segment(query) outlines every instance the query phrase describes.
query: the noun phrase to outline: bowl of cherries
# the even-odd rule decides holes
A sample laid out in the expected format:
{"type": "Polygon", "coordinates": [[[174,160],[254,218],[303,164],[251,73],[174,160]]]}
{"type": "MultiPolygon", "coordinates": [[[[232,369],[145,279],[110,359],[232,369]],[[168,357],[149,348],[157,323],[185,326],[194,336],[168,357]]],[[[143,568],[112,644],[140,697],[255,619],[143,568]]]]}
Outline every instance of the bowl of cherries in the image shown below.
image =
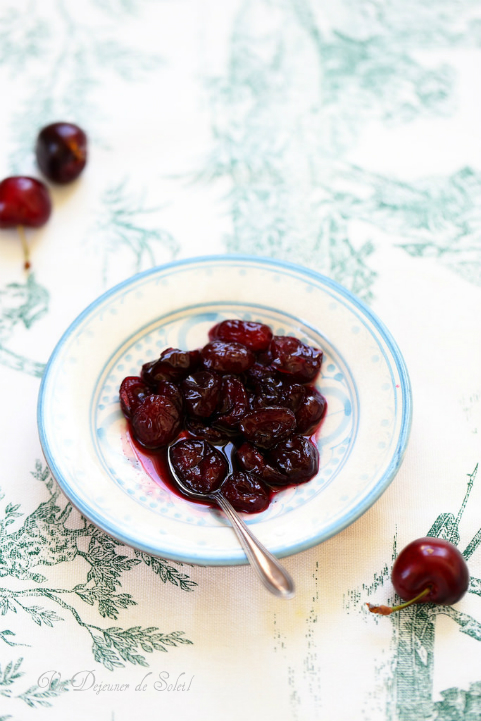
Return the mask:
{"type": "Polygon", "coordinates": [[[48,363],[39,394],[38,421],[41,442],[49,467],[67,495],[83,514],[113,536],[134,547],[159,556],[205,565],[246,564],[246,558],[224,514],[212,500],[216,493],[228,500],[263,544],[279,558],[313,547],[346,527],[368,509],[390,484],[401,464],[408,439],[411,420],[411,394],[407,371],[400,351],[386,327],[358,298],[334,281],[298,266],[268,259],[237,256],[211,256],[175,262],[132,277],[100,297],[79,316],[61,338],[48,363]]]}

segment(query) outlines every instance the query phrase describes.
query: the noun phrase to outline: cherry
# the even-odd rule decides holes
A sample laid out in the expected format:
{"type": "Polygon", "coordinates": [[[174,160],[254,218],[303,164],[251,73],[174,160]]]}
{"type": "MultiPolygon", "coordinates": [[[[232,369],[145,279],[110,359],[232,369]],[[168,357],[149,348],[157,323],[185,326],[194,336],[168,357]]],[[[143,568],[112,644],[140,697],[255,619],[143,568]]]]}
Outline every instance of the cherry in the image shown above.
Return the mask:
{"type": "Polygon", "coordinates": [[[302,387],[304,391],[304,396],[297,408],[295,413],[297,424],[297,432],[301,434],[309,434],[314,432],[325,414],[327,403],[325,398],[313,387],[302,387]]]}
{"type": "Polygon", "coordinates": [[[224,376],[221,388],[221,404],[218,409],[218,414],[214,422],[215,427],[231,431],[235,429],[248,410],[248,397],[242,382],[237,378],[233,376],[224,376]]]}
{"type": "Polygon", "coordinates": [[[201,354],[204,367],[208,370],[213,370],[222,373],[232,373],[239,374],[249,369],[255,363],[255,357],[252,351],[239,343],[235,342],[213,341],[205,346],[201,351],[201,354]]]}
{"type": "Polygon", "coordinates": [[[195,357],[192,357],[190,353],[179,349],[168,348],[161,353],[159,360],[146,363],[142,366],[141,374],[142,380],[154,389],[160,381],[167,380],[175,383],[183,379],[193,370],[193,366],[196,362],[195,357]]]}
{"type": "Polygon", "coordinates": [[[6,229],[16,227],[19,233],[23,248],[26,269],[30,268],[29,251],[23,227],[31,227],[35,228],[43,226],[49,219],[52,207],[48,189],[43,183],[33,178],[21,176],[11,176],[0,182],[0,228],[6,229]]]}
{"type": "Polygon", "coordinates": [[[245,346],[255,352],[266,351],[273,336],[271,329],[266,325],[256,322],[236,320],[236,319],[223,321],[212,328],[209,332],[209,340],[219,340],[233,342],[237,342],[245,346]]]}
{"type": "Polygon", "coordinates": [[[203,418],[207,418],[215,412],[219,401],[220,395],[221,382],[220,377],[207,371],[199,371],[183,380],[181,387],[187,411],[191,416],[203,418]]]}
{"type": "Polygon", "coordinates": [[[241,445],[237,450],[236,457],[238,464],[246,471],[255,473],[259,477],[266,483],[272,486],[284,486],[289,484],[289,479],[282,473],[267,462],[261,451],[251,444],[246,442],[241,445]]]}
{"type": "Polygon", "coordinates": [[[38,166],[43,173],[49,180],[61,184],[66,184],[76,179],[84,169],[87,161],[87,137],[83,130],[74,124],[65,122],[56,122],[43,128],[38,135],[35,149],[38,166]]]}
{"type": "Polygon", "coordinates": [[[433,603],[441,605],[450,605],[458,602],[465,594],[469,585],[469,572],[465,559],[458,549],[450,542],[440,538],[430,537],[423,537],[412,542],[401,551],[394,564],[391,577],[396,593],[407,602],[393,608],[368,604],[369,610],[382,615],[386,615],[415,603],[433,603]]]}
{"type": "Polygon", "coordinates": [[[180,414],[183,407],[183,399],[182,394],[178,387],[174,384],[168,381],[162,380],[156,384],[156,395],[164,396],[171,400],[177,408],[180,414]]]}
{"type": "Polygon", "coordinates": [[[280,441],[289,436],[295,429],[296,421],[294,413],[288,409],[277,406],[273,406],[249,412],[244,416],[239,425],[239,427],[246,440],[258,446],[265,448],[270,448],[280,441]]]}
{"type": "Polygon", "coordinates": [[[287,478],[289,483],[299,483],[307,481],[317,473],[319,468],[319,453],[317,447],[310,439],[299,435],[296,435],[278,444],[268,455],[270,462],[287,478]]]}
{"type": "Polygon", "coordinates": [[[259,477],[254,474],[240,471],[236,471],[229,476],[223,484],[221,490],[222,495],[226,498],[237,511],[249,513],[257,513],[266,510],[269,504],[269,492],[259,477]]]}
{"type": "Polygon", "coordinates": [[[281,372],[287,374],[294,380],[304,383],[312,382],[317,376],[320,370],[323,354],[321,350],[306,345],[294,337],[286,336],[274,336],[269,348],[270,353],[272,358],[271,362],[272,366],[281,372]]]}
{"type": "Polygon", "coordinates": [[[142,404],[146,397],[150,395],[151,392],[147,385],[139,377],[129,376],[122,381],[119,392],[121,409],[125,416],[125,417],[130,418],[133,412],[142,404]]]}
{"type": "Polygon", "coordinates": [[[155,449],[164,447],[174,440],[178,434],[181,426],[181,420],[179,411],[176,405],[167,396],[150,395],[133,411],[132,420],[132,427],[134,435],[137,441],[146,448],[155,449]]]}
{"type": "Polygon", "coordinates": [[[228,472],[228,462],[222,453],[204,440],[196,440],[186,439],[178,442],[171,447],[170,452],[171,462],[178,477],[195,492],[206,493],[212,492],[218,488],[224,480],[228,472]]]}
{"type": "Polygon", "coordinates": [[[229,438],[229,434],[222,430],[211,426],[206,421],[195,418],[188,417],[184,419],[184,425],[189,434],[193,436],[207,441],[213,444],[218,445],[225,444],[229,438]]]}

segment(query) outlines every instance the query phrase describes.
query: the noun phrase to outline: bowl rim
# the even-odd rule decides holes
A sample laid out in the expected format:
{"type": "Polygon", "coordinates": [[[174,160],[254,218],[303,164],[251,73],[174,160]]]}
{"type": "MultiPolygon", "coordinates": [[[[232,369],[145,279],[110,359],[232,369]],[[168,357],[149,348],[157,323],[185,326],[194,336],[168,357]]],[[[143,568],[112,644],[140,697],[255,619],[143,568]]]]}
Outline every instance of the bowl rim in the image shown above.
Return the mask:
{"type": "Polygon", "coordinates": [[[160,549],[154,549],[111,527],[106,523],[102,515],[84,504],[60,471],[50,449],[44,421],[44,402],[49,372],[67,340],[87,316],[99,305],[125,287],[160,271],[202,264],[235,264],[240,262],[256,264],[273,270],[278,269],[289,270],[308,277],[337,292],[356,307],[372,323],[389,349],[399,376],[402,404],[402,412],[397,442],[390,462],[376,484],[351,511],[340,518],[336,518],[319,532],[309,538],[280,551],[275,550],[274,555],[279,558],[291,556],[316,546],[341,532],[364,514],[379,498],[392,482],[402,463],[407,447],[412,424],[412,393],[410,380],[406,364],[396,341],[384,323],[368,305],[343,285],[321,273],[301,265],[268,257],[237,254],[216,254],[190,257],[159,265],[128,277],[103,293],[90,303],[69,325],[57,342],[45,367],[39,390],[37,406],[37,424],[41,448],[48,466],[55,480],[72,505],[91,522],[109,535],[128,546],[154,556],[168,558],[174,561],[210,566],[225,566],[246,565],[248,561],[245,555],[238,558],[207,560],[198,556],[195,552],[190,555],[169,552],[164,555],[160,549]]]}

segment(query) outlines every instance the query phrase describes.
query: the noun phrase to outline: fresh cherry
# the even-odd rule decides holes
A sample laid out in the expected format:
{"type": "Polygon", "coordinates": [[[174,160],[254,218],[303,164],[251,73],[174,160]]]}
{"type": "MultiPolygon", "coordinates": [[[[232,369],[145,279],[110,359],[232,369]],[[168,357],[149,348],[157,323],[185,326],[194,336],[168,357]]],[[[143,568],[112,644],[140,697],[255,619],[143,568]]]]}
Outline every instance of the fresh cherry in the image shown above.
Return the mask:
{"type": "Polygon", "coordinates": [[[52,207],[48,189],[43,183],[33,178],[21,176],[11,176],[0,182],[0,228],[7,229],[16,227],[19,233],[23,248],[26,269],[30,268],[29,251],[23,227],[30,227],[35,228],[43,226],[49,219],[52,207]]]}
{"type": "Polygon", "coordinates": [[[64,122],[57,122],[44,127],[39,133],[36,144],[36,157],[39,168],[48,179],[59,184],[66,184],[76,179],[82,173],[87,161],[87,137],[84,131],[75,124],[64,122]]]}
{"type": "Polygon", "coordinates": [[[450,605],[458,602],[465,594],[469,585],[469,572],[465,559],[458,549],[451,543],[441,538],[431,537],[423,537],[412,542],[401,551],[394,564],[391,576],[392,582],[397,594],[407,602],[393,608],[368,604],[369,610],[382,615],[386,615],[415,603],[433,603],[441,605],[450,605]]]}

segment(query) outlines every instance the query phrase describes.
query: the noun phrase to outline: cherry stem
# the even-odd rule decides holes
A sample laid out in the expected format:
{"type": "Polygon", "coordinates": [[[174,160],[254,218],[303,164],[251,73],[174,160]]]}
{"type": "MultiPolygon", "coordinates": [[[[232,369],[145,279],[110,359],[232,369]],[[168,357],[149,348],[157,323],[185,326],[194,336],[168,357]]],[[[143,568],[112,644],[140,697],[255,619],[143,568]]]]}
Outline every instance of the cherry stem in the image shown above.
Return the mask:
{"type": "Polygon", "coordinates": [[[432,589],[431,586],[428,586],[419,594],[414,598],[402,604],[398,605],[394,607],[390,607],[382,605],[378,606],[367,603],[370,612],[382,615],[389,615],[394,612],[396,612],[407,607],[411,606],[430,593],[432,589]]]}
{"type": "Polygon", "coordinates": [[[31,265],[30,262],[30,252],[24,228],[22,225],[18,225],[17,230],[19,234],[22,245],[24,256],[24,261],[25,259],[24,266],[25,270],[29,269],[31,265]]]}

